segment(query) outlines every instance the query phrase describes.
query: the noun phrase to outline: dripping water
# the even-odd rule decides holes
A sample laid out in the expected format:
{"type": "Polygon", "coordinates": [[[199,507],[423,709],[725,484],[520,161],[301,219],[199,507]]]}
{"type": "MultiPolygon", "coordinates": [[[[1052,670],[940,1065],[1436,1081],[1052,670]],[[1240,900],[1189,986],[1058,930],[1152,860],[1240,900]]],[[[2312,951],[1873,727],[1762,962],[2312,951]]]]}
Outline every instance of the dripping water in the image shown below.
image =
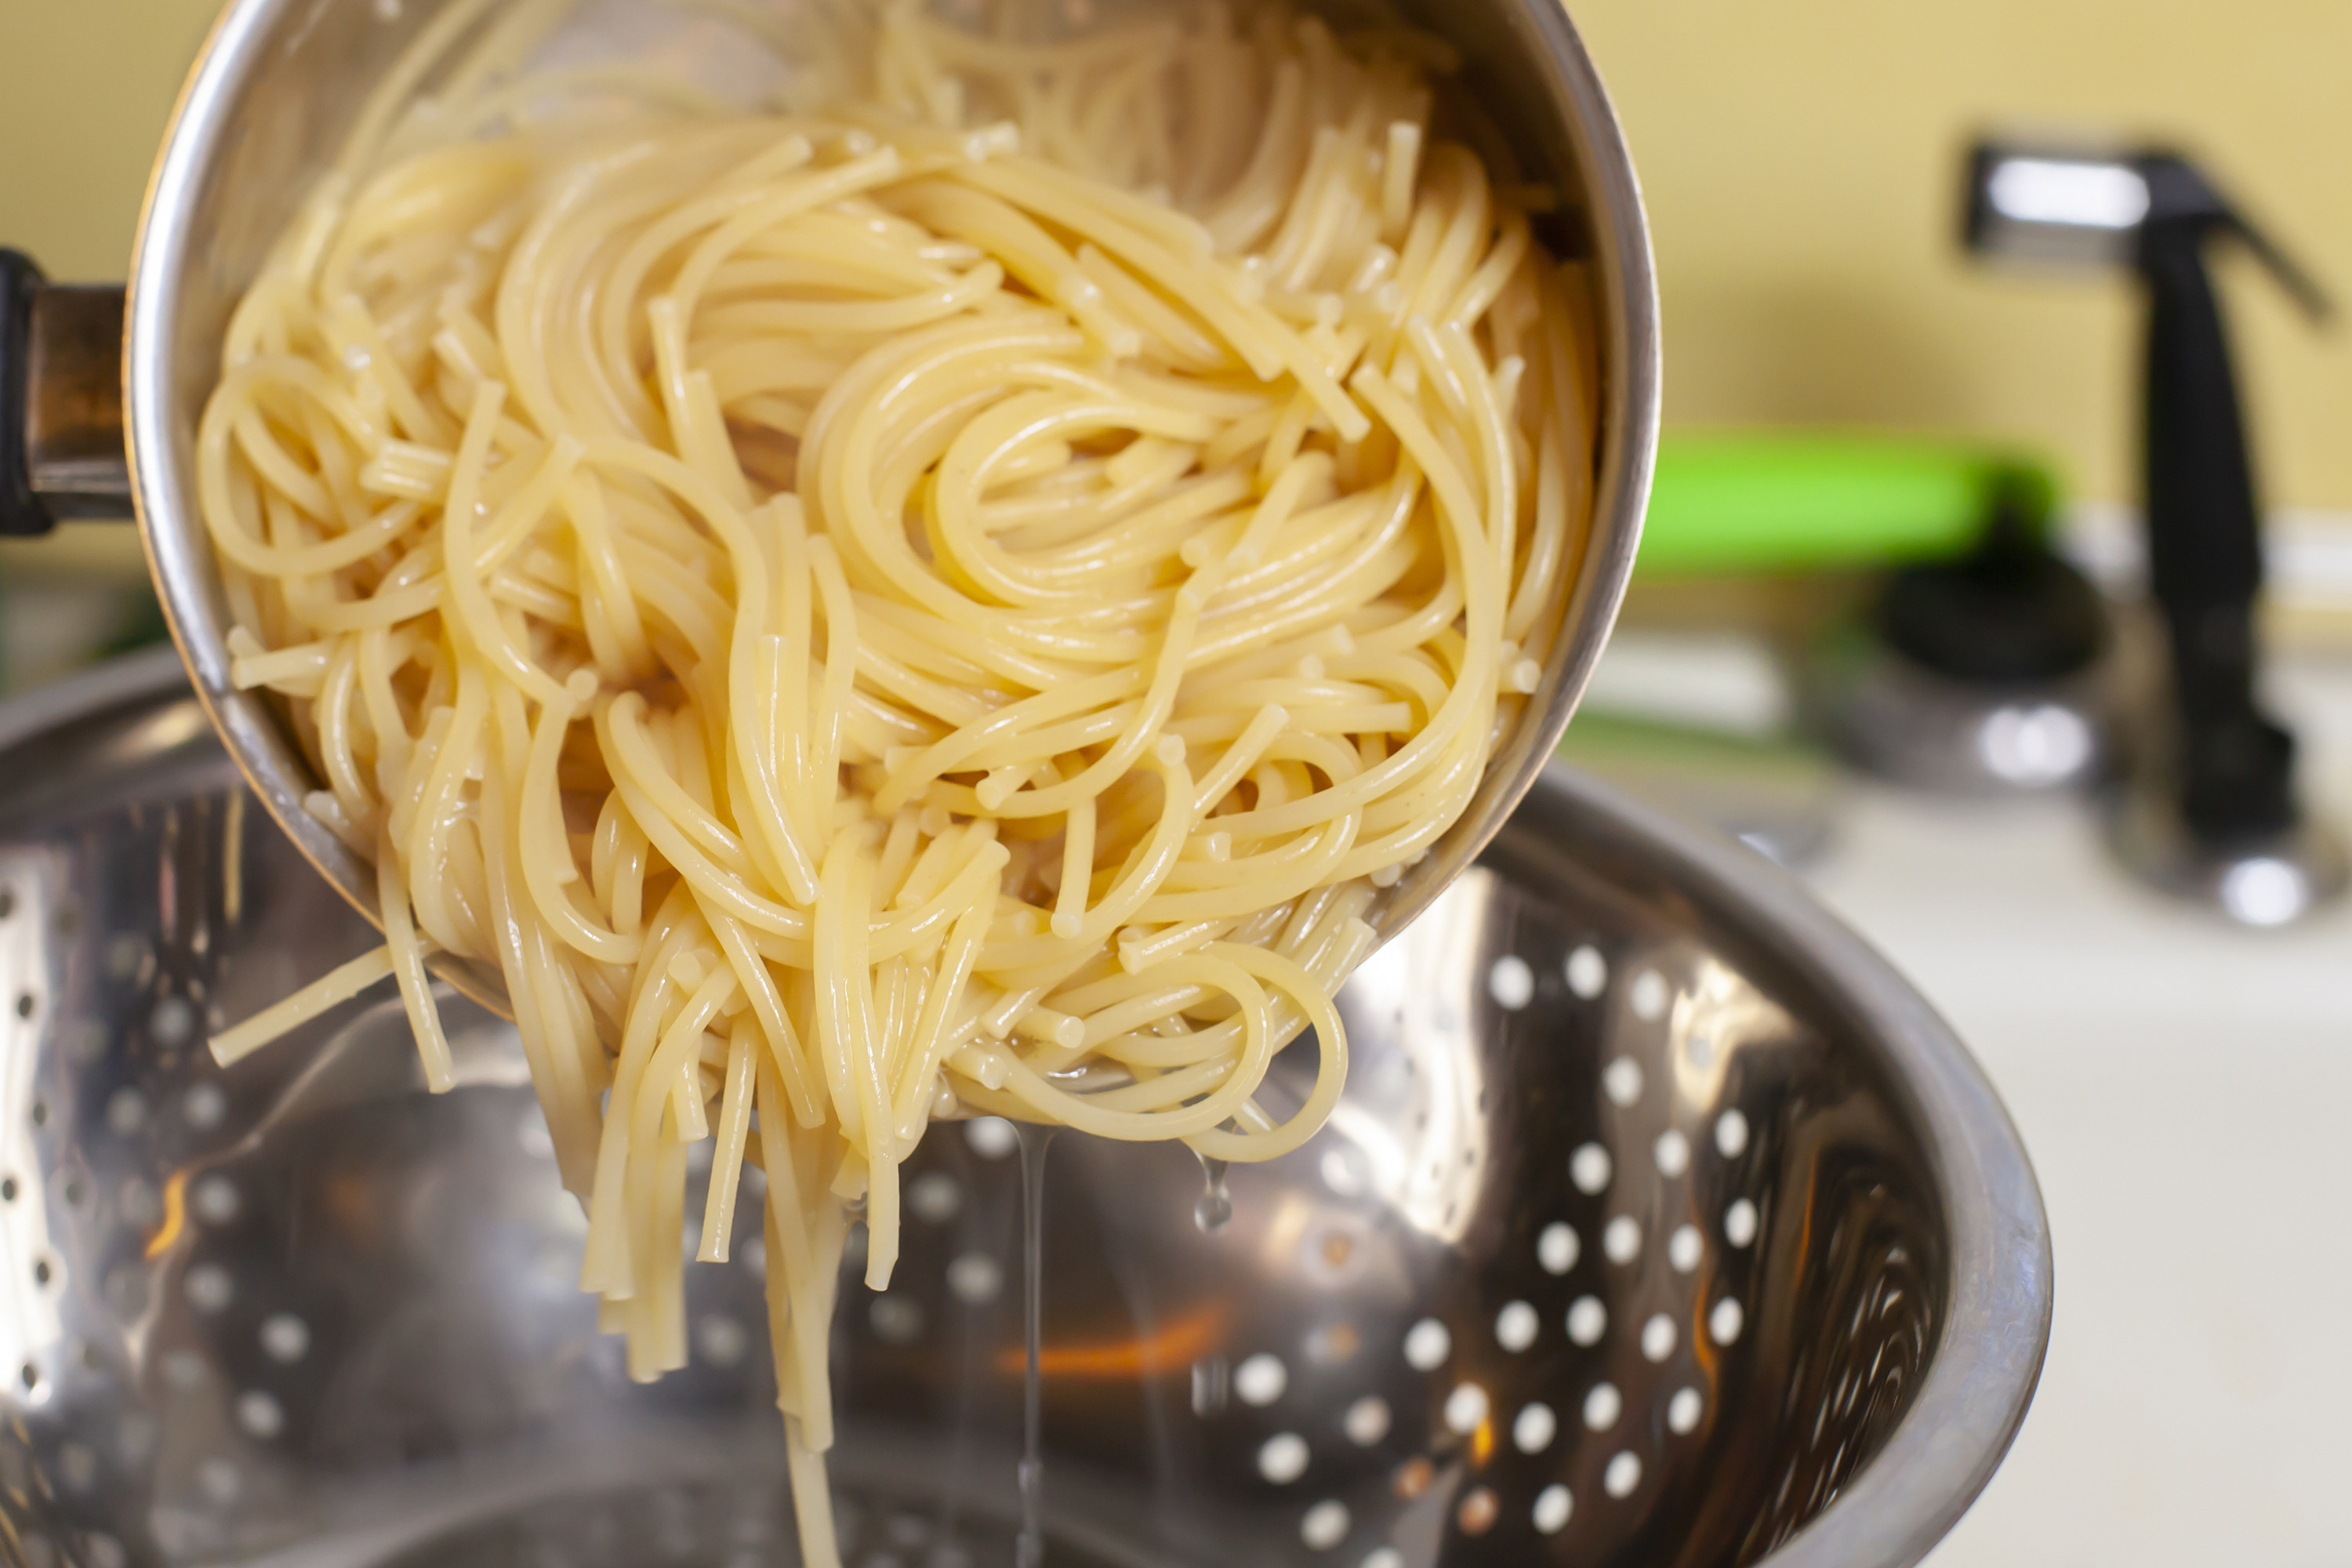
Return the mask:
{"type": "Polygon", "coordinates": [[[1018,1473],[1021,1521],[1015,1560],[1016,1568],[1040,1568],[1045,1555],[1041,1521],[1044,1465],[1042,1451],[1042,1341],[1044,1184],[1045,1160],[1056,1129],[1016,1122],[1023,1182],[1023,1275],[1025,1361],[1024,1397],[1024,1447],[1018,1473]]]}
{"type": "Polygon", "coordinates": [[[1205,1182],[1205,1193],[1196,1205],[1194,1215],[1196,1226],[1204,1234],[1213,1235],[1224,1230],[1233,1217],[1233,1203],[1227,1184],[1229,1162],[1199,1155],[1205,1182]]]}

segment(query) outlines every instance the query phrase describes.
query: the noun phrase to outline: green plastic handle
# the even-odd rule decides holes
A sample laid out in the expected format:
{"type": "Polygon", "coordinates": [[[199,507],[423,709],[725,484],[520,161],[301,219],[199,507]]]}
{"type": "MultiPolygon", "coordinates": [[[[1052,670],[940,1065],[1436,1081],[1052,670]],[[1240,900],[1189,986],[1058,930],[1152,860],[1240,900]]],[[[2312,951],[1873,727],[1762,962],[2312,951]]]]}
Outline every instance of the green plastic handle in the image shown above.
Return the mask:
{"type": "Polygon", "coordinates": [[[2022,502],[2029,517],[2046,521],[2056,497],[2056,483],[2048,467],[2011,452],[1956,442],[1813,434],[1672,436],[1664,440],[1637,570],[1644,576],[1664,577],[1850,569],[1958,556],[1979,541],[2000,497],[2022,502]]]}

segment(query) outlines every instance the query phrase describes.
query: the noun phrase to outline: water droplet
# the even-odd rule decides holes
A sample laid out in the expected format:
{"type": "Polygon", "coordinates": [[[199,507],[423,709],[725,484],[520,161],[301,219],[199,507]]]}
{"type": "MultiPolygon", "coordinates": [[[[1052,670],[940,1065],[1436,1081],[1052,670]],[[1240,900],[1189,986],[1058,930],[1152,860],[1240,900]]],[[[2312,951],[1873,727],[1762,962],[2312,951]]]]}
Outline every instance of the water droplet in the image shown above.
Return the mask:
{"type": "Polygon", "coordinates": [[[1232,1221],[1234,1207],[1227,1183],[1228,1162],[1200,1156],[1205,1180],[1205,1193],[1195,1205],[1194,1217],[1197,1227],[1204,1234],[1214,1235],[1223,1230],[1232,1221]]]}

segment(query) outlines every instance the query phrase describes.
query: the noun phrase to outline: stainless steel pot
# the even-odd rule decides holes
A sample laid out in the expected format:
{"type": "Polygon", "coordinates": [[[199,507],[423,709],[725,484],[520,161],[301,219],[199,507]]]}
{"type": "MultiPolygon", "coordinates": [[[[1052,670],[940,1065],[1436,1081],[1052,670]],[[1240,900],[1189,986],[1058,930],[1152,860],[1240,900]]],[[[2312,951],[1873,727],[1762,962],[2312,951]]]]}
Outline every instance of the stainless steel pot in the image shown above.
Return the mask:
{"type": "MultiPolygon", "coordinates": [[[[112,365],[122,304],[114,291],[47,288],[22,257],[0,260],[0,531],[40,530],[59,517],[115,513],[135,501],[163,603],[203,704],[268,812],[328,879],[363,912],[377,908],[372,868],[303,808],[318,782],[270,702],[233,687],[226,637],[231,621],[195,502],[192,445],[203,404],[217,379],[220,344],[229,315],[305,194],[339,149],[370,87],[441,8],[443,0],[232,0],[199,59],[177,110],[152,183],[130,289],[119,403],[112,365]]],[[[1635,554],[1654,455],[1659,393],[1658,304],[1636,176],[1601,83],[1564,10],[1549,0],[1408,0],[1399,9],[1461,49],[1464,93],[1507,140],[1527,174],[1564,192],[1569,214],[1548,237],[1561,253],[1588,258],[1598,297],[1601,416],[1595,510],[1582,568],[1563,605],[1563,650],[1457,829],[1384,897],[1370,918],[1385,938],[1401,931],[1495,837],[1557,747],[1612,624],[1635,554]]],[[[443,977],[495,1005],[496,983],[444,959],[443,977]]],[[[607,21],[615,5],[603,0],[586,14],[607,21]]]]}
{"type": "MultiPolygon", "coordinates": [[[[1190,1154],[1059,1137],[1045,1165],[1045,1512],[1050,1568],[1906,1568],[1943,1536],[1999,1463],[2032,1394],[2052,1311],[2049,1236],[2027,1158],[1991,1090],[1949,1031],[1886,965],[1762,859],[1555,770],[1475,868],[1343,993],[1356,1068],[1330,1127],[1296,1156],[1229,1175],[1224,1226],[1190,1154]]],[[[262,818],[167,654],[0,709],[0,1563],[24,1568],[226,1563],[295,1568],[793,1568],[753,1212],[730,1264],[690,1269],[691,1367],[638,1389],[575,1287],[583,1225],[557,1178],[514,1032],[453,1001],[461,1089],[425,1094],[398,1005],[356,1001],[228,1074],[213,1066],[201,1036],[376,941],[262,818]]],[[[995,1568],[1011,1562],[1021,1423],[1020,1169],[1009,1127],[936,1128],[909,1166],[904,1254],[889,1295],[845,1283],[834,1357],[845,1431],[834,1470],[855,1568],[995,1568]]]]}

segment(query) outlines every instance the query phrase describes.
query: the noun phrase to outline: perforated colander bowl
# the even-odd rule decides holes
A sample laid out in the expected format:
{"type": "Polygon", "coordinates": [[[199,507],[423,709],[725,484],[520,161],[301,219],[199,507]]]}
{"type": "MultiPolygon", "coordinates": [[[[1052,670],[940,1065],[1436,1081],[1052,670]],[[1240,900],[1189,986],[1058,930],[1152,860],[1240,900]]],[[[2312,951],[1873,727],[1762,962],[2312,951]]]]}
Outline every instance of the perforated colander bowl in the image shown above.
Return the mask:
{"type": "MultiPolygon", "coordinates": [[[[1330,1129],[1293,1158],[1229,1174],[1229,1221],[1186,1152],[1055,1139],[1045,1163],[1045,1519],[1053,1568],[1250,1564],[1887,1567],[1920,1558],[1984,1484],[2022,1415],[2041,1362],[2052,1296],[2046,1230],[2028,1163],[1994,1097],[1956,1040],[1895,975],[1756,858],[1675,829],[1571,776],[1552,774],[1476,869],[1369,966],[1342,998],[1356,1063],[1330,1129]]],[[[633,1387],[576,1282],[583,1222],[558,1181],[512,1031],[452,1000],[463,1088],[425,1095],[397,1005],[363,998],[232,1073],[213,1067],[202,1039],[376,940],[255,807],[169,656],[126,663],[0,712],[0,1559],[15,1564],[266,1563],[277,1568],[751,1568],[796,1563],[773,1405],[754,1205],[730,1264],[690,1270],[692,1366],[655,1387],[633,1387]]],[[[1020,1150],[1009,1126],[938,1127],[909,1170],[905,1258],[886,1297],[845,1280],[834,1359],[845,1432],[833,1467],[853,1568],[989,1568],[1012,1562],[1021,1423],[1020,1150]]]]}

